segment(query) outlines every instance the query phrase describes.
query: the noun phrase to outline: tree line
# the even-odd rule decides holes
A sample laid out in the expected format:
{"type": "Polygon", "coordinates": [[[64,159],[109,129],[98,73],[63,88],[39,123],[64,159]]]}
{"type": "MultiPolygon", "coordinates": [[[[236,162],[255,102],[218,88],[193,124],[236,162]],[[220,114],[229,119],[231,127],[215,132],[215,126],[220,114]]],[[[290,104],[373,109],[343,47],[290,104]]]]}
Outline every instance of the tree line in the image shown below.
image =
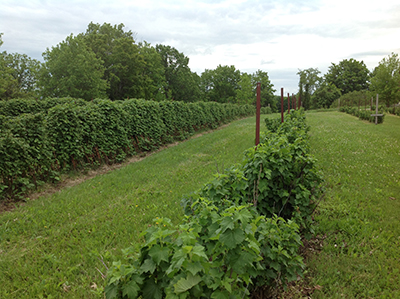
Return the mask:
{"type": "MultiPolygon", "coordinates": [[[[233,66],[219,65],[214,69],[205,69],[201,75],[191,71],[188,57],[171,46],[159,44],[153,46],[145,41],[137,43],[133,32],[125,30],[124,25],[96,24],[91,22],[84,33],[67,36],[65,40],[43,52],[43,63],[31,58],[25,54],[0,52],[0,99],[35,97],[39,98],[50,97],[71,97],[89,100],[95,98],[108,98],[112,100],[123,100],[129,98],[139,98],[158,101],[171,100],[188,102],[209,101],[224,103],[255,104],[255,91],[257,82],[261,82],[261,107],[271,107],[272,113],[280,110],[280,96],[274,96],[275,90],[266,71],[259,70],[252,74],[242,72],[233,66]]],[[[329,108],[335,100],[345,95],[361,93],[363,97],[369,97],[378,93],[382,103],[390,106],[400,101],[400,63],[398,54],[393,53],[383,59],[373,71],[368,70],[364,62],[353,59],[344,59],[337,64],[332,63],[326,74],[322,75],[318,68],[299,69],[299,90],[297,95],[301,98],[304,109],[329,108]]],[[[0,46],[3,44],[0,33],[0,46]]]]}
{"type": "Polygon", "coordinates": [[[338,64],[332,63],[325,75],[321,76],[321,72],[316,68],[310,68],[298,71],[299,79],[299,94],[306,109],[325,108],[329,108],[335,100],[340,98],[347,99],[349,94],[353,98],[363,99],[378,95],[381,103],[389,107],[400,102],[400,61],[397,53],[392,53],[380,61],[378,66],[371,72],[368,69],[363,61],[358,61],[352,58],[342,60],[338,64]]]}
{"type": "MultiPolygon", "coordinates": [[[[123,100],[129,98],[138,98],[157,101],[170,100],[189,102],[210,101],[225,103],[254,104],[256,83],[261,81],[261,90],[262,106],[273,106],[272,110],[276,109],[273,84],[271,83],[267,72],[259,70],[253,74],[242,72],[233,66],[219,65],[214,69],[207,69],[200,75],[190,70],[188,57],[171,46],[159,44],[153,46],[145,41],[137,43],[134,38],[134,32],[125,30],[124,24],[114,25],[106,23],[102,25],[90,22],[86,31],[75,36],[71,33],[65,40],[45,51],[43,55],[44,62],[42,63],[23,54],[0,52],[0,100],[30,97],[71,97],[89,100],[95,98],[107,98],[113,100],[123,100]]],[[[3,42],[0,34],[0,47],[3,42]]]]}

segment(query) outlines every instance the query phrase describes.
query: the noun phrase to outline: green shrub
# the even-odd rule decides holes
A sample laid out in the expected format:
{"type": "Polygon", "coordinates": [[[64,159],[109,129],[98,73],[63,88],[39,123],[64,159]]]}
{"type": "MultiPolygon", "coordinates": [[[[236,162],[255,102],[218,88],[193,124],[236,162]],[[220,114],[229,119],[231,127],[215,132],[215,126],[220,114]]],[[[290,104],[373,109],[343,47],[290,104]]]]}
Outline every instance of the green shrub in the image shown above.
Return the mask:
{"type": "Polygon", "coordinates": [[[260,112],[262,114],[272,114],[272,110],[271,107],[261,107],[260,112]]]}
{"type": "Polygon", "coordinates": [[[24,114],[11,118],[3,118],[3,127],[0,133],[0,198],[7,197],[19,197],[24,193],[31,189],[40,185],[45,181],[57,179],[57,173],[51,168],[54,161],[52,150],[47,134],[46,130],[44,117],[42,113],[34,114],[24,114]]]}
{"type": "Polygon", "coordinates": [[[260,285],[268,285],[295,280],[304,266],[301,258],[297,252],[301,243],[296,223],[278,218],[269,219],[263,216],[259,216],[255,209],[244,206],[238,206],[227,203],[227,208],[219,208],[209,201],[202,198],[193,204],[194,215],[185,218],[177,229],[172,229],[169,219],[154,219],[155,224],[144,233],[146,240],[137,257],[131,257],[132,249],[125,250],[127,265],[115,261],[108,273],[108,284],[105,290],[107,299],[118,298],[187,298],[247,298],[251,291],[260,285]]]}
{"type": "Polygon", "coordinates": [[[315,169],[315,161],[309,154],[308,138],[306,132],[308,128],[303,111],[292,112],[285,123],[276,127],[275,133],[269,131],[261,144],[246,151],[244,160],[241,164],[232,167],[217,175],[199,191],[182,199],[182,203],[186,216],[177,229],[171,229],[171,222],[166,219],[155,219],[155,226],[150,227],[144,234],[146,239],[137,256],[131,256],[133,249],[125,250],[125,262],[114,262],[107,276],[106,298],[221,298],[248,298],[249,294],[256,295],[259,289],[271,292],[278,285],[284,285],[300,276],[304,265],[298,251],[301,244],[299,232],[300,227],[307,233],[311,233],[312,215],[321,192],[320,186],[322,179],[315,169]]]}
{"type": "Polygon", "coordinates": [[[254,109],[249,105],[220,104],[213,102],[202,103],[166,102],[158,102],[135,99],[117,102],[101,99],[88,102],[81,99],[63,98],[48,98],[44,99],[18,99],[0,102],[0,136],[1,140],[0,167],[0,199],[23,193],[45,180],[53,180],[57,175],[52,170],[64,171],[96,166],[103,163],[117,163],[123,161],[126,157],[135,153],[152,150],[172,141],[186,139],[199,129],[210,127],[215,128],[219,125],[239,117],[253,115],[254,109]],[[40,136],[34,137],[17,133],[22,130],[31,131],[35,129],[41,130],[40,136]],[[33,148],[37,151],[37,158],[31,153],[33,148]],[[28,148],[30,152],[26,156],[22,155],[28,148]]]}
{"type": "MultiPolygon", "coordinates": [[[[366,120],[370,122],[375,123],[375,117],[370,114],[375,114],[375,110],[372,111],[368,110],[360,110],[356,107],[342,107],[338,110],[341,112],[344,112],[352,115],[357,117],[361,120],[366,120]]],[[[378,120],[377,123],[379,124],[383,123],[385,115],[384,113],[387,109],[383,106],[380,106],[378,110],[378,114],[383,114],[382,116],[378,116],[378,120]]]]}

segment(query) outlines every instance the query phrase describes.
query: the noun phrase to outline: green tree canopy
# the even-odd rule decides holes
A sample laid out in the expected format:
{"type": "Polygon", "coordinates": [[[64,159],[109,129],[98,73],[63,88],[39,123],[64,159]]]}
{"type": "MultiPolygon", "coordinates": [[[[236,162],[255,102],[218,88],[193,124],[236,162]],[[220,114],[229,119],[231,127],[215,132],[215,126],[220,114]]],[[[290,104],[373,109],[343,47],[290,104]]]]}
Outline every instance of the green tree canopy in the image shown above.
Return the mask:
{"type": "Polygon", "coordinates": [[[152,100],[161,101],[171,97],[172,96],[168,95],[165,89],[166,85],[165,71],[164,67],[162,63],[161,57],[154,47],[145,41],[138,44],[139,48],[139,54],[143,57],[144,61],[144,67],[141,74],[141,79],[144,92],[144,98],[147,100],[152,100]]]}
{"type": "Polygon", "coordinates": [[[107,94],[111,100],[120,100],[129,97],[142,98],[146,97],[145,86],[143,86],[144,81],[142,75],[145,68],[145,62],[143,56],[139,54],[139,47],[136,45],[131,31],[124,31],[124,24],[114,25],[107,23],[102,25],[91,22],[88,26],[85,34],[81,34],[87,45],[95,54],[98,59],[101,60],[104,67],[104,74],[102,78],[108,83],[107,94]]]}
{"type": "Polygon", "coordinates": [[[224,103],[229,102],[235,102],[236,100],[237,92],[240,88],[239,83],[241,79],[241,75],[240,71],[236,69],[234,65],[228,66],[223,66],[219,65],[215,70],[210,70],[206,69],[201,76],[201,86],[202,90],[205,95],[206,100],[224,103]]]}
{"type": "Polygon", "coordinates": [[[300,78],[299,79],[299,95],[301,99],[302,105],[306,110],[311,108],[312,104],[311,101],[311,97],[314,92],[318,87],[320,83],[322,80],[320,76],[319,77],[320,71],[316,68],[308,68],[310,69],[300,70],[300,68],[297,74],[298,74],[300,78]]]}
{"type": "Polygon", "coordinates": [[[328,83],[325,81],[317,88],[312,97],[313,108],[329,108],[333,102],[339,98],[340,98],[341,94],[340,90],[333,84],[328,83]]]}
{"type": "Polygon", "coordinates": [[[345,94],[349,92],[362,90],[368,88],[370,76],[370,73],[363,61],[360,62],[352,58],[348,60],[344,59],[337,64],[332,63],[328,70],[327,74],[325,75],[325,79],[328,84],[334,84],[338,88],[339,88],[342,94],[345,94]]]}
{"type": "Polygon", "coordinates": [[[165,70],[166,85],[165,89],[167,97],[174,100],[179,101],[191,102],[198,101],[200,97],[200,93],[197,75],[192,72],[189,67],[189,58],[187,57],[176,49],[170,46],[158,44],[156,46],[156,50],[161,57],[161,60],[165,70]]]}
{"type": "Polygon", "coordinates": [[[50,50],[48,49],[42,54],[45,62],[41,71],[39,83],[42,88],[42,92],[44,96],[61,97],[71,96],[71,97],[87,99],[98,98],[106,98],[105,92],[108,86],[106,80],[103,79],[104,71],[104,67],[101,61],[86,44],[86,42],[82,36],[75,37],[71,34],[66,40],[60,43],[55,47],[50,50]]]}
{"type": "Polygon", "coordinates": [[[388,106],[393,105],[391,104],[399,103],[400,99],[400,62],[399,57],[397,53],[392,53],[392,54],[384,58],[374,70],[372,76],[371,80],[370,91],[375,94],[379,94],[379,98],[381,102],[383,102],[388,106]]]}
{"type": "MultiPolygon", "coordinates": [[[[37,78],[40,67],[40,62],[27,56],[26,54],[21,54],[17,53],[9,54],[5,52],[0,53],[0,99],[6,99],[26,97],[35,95],[37,91],[37,85],[36,87],[37,78]]],[[[0,47],[3,42],[1,39],[1,33],[0,36],[0,47]]]]}
{"type": "Polygon", "coordinates": [[[254,104],[256,99],[255,96],[254,87],[252,83],[252,76],[246,73],[242,73],[238,84],[239,88],[237,91],[237,96],[236,94],[237,99],[237,103],[242,104],[254,104]]]}
{"type": "Polygon", "coordinates": [[[272,110],[272,112],[276,112],[277,110],[276,99],[274,95],[275,91],[274,86],[271,82],[269,78],[268,73],[261,70],[257,70],[252,76],[252,83],[254,87],[254,92],[256,87],[257,82],[261,82],[260,98],[261,96],[261,106],[264,107],[270,106],[272,110]]]}

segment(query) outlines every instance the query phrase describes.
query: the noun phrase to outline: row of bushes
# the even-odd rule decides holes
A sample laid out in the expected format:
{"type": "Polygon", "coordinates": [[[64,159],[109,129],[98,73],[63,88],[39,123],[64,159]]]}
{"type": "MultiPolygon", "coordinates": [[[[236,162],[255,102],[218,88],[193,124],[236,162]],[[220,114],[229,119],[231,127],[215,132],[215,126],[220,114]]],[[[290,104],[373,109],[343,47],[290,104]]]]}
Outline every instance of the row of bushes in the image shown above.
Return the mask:
{"type": "Polygon", "coordinates": [[[221,104],[212,102],[185,103],[181,102],[157,102],[134,99],[118,102],[99,99],[90,102],[62,98],[56,106],[53,98],[41,101],[31,100],[13,100],[3,103],[0,118],[0,198],[20,196],[27,191],[47,181],[57,181],[60,172],[75,169],[97,166],[103,163],[121,162],[128,156],[139,152],[152,150],[175,140],[183,140],[198,130],[204,128],[213,128],[239,117],[254,115],[255,109],[250,105],[221,104]],[[34,113],[26,113],[31,107],[34,113]]]}
{"type": "MultiPolygon", "coordinates": [[[[375,114],[376,110],[370,111],[372,110],[361,110],[356,107],[351,107],[343,106],[345,107],[340,107],[339,111],[347,113],[357,117],[361,120],[365,120],[370,122],[375,123],[375,117],[370,114],[375,114]]],[[[385,115],[383,111],[382,107],[379,107],[378,112],[378,114],[383,114],[382,116],[378,116],[378,124],[379,124],[383,123],[385,115]]]]}
{"type": "Polygon", "coordinates": [[[195,193],[181,200],[186,216],[176,229],[169,219],[154,219],[154,224],[143,233],[145,240],[138,253],[132,247],[124,250],[125,260],[114,262],[107,275],[106,298],[232,298],[247,298],[252,295],[269,292],[273,293],[276,288],[296,279],[302,272],[304,265],[301,257],[298,253],[301,242],[300,231],[311,233],[311,215],[322,192],[320,187],[322,179],[315,169],[315,161],[309,154],[307,131],[303,112],[296,112],[286,116],[286,122],[278,127],[274,132],[268,131],[261,144],[257,147],[247,150],[242,163],[228,169],[195,193]]]}

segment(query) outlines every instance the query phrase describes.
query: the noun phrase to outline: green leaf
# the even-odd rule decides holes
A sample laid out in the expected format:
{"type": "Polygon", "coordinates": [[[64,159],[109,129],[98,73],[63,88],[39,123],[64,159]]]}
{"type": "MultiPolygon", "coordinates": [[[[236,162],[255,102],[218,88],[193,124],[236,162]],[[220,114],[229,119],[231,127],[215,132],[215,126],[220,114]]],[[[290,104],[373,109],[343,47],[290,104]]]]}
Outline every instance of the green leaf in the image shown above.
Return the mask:
{"type": "Polygon", "coordinates": [[[182,278],[174,285],[175,289],[175,293],[178,294],[185,292],[190,289],[194,286],[196,285],[202,280],[200,276],[196,275],[196,277],[189,273],[187,277],[186,278],[182,278]]]}
{"type": "Polygon", "coordinates": [[[223,243],[229,248],[231,249],[238,245],[239,244],[245,239],[245,235],[243,231],[241,229],[237,228],[233,230],[229,229],[225,232],[226,233],[221,234],[219,240],[223,243]]]}
{"type": "Polygon", "coordinates": [[[155,282],[152,278],[151,278],[146,281],[142,291],[143,291],[143,298],[146,299],[162,299],[162,295],[163,293],[159,286],[155,282]]]}
{"type": "Polygon", "coordinates": [[[156,268],[156,264],[154,263],[152,259],[146,259],[140,268],[143,272],[148,272],[152,273],[154,272],[156,268]]]}
{"type": "Polygon", "coordinates": [[[113,284],[112,284],[105,286],[105,293],[106,299],[110,299],[117,298],[117,293],[118,289],[117,285],[113,284]]]}
{"type": "Polygon", "coordinates": [[[186,267],[187,271],[189,271],[192,275],[196,275],[199,272],[204,270],[204,268],[201,264],[200,262],[197,262],[193,263],[188,263],[186,267]]]}
{"type": "Polygon", "coordinates": [[[167,247],[160,247],[159,245],[155,245],[150,249],[149,254],[152,258],[154,262],[158,265],[159,265],[161,261],[165,261],[168,262],[169,252],[169,248],[167,247]]]}
{"type": "Polygon", "coordinates": [[[139,290],[140,292],[140,286],[134,281],[132,280],[125,285],[124,286],[122,290],[123,292],[123,296],[127,296],[129,298],[136,298],[138,295],[139,290]]]}
{"type": "Polygon", "coordinates": [[[205,259],[209,259],[208,258],[205,252],[204,251],[205,248],[204,247],[200,245],[197,245],[193,247],[193,255],[196,255],[200,257],[204,257],[205,259]]]}
{"type": "Polygon", "coordinates": [[[222,233],[226,231],[229,227],[229,229],[233,229],[234,227],[234,222],[232,218],[233,217],[227,216],[229,217],[224,217],[222,221],[221,222],[221,231],[222,233]]]}
{"type": "Polygon", "coordinates": [[[212,299],[229,299],[229,293],[226,291],[222,291],[216,290],[218,291],[213,292],[211,296],[212,299]]]}

